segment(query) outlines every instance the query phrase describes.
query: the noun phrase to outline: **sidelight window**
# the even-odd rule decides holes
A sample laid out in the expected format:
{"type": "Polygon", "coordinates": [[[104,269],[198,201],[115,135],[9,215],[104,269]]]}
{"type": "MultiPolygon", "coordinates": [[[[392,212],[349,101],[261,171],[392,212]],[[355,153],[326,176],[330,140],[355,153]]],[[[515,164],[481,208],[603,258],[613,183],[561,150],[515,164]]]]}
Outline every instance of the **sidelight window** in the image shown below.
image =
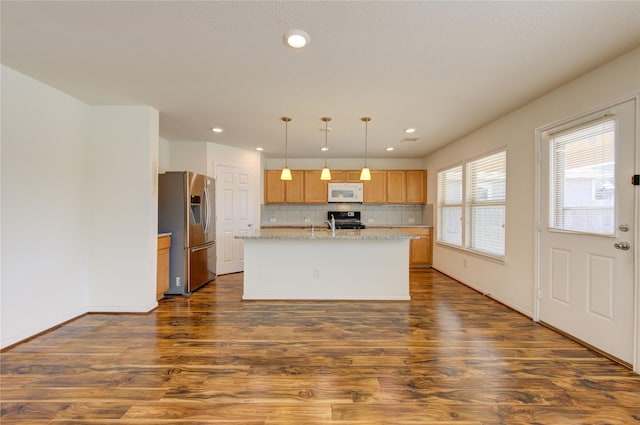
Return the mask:
{"type": "Polygon", "coordinates": [[[442,171],[438,172],[438,208],[437,237],[439,242],[451,245],[496,257],[504,257],[505,253],[506,189],[506,150],[501,150],[463,163],[442,171]]]}

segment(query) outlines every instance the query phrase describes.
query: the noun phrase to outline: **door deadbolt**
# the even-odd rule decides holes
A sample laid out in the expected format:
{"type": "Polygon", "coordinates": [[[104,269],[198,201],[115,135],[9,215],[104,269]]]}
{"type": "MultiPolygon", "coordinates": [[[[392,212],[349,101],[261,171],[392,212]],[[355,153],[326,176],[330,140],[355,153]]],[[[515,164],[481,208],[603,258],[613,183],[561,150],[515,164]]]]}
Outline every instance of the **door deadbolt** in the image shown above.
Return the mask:
{"type": "Polygon", "coordinates": [[[615,243],[614,246],[617,250],[618,249],[626,251],[629,250],[631,246],[629,242],[618,242],[620,243],[615,243]]]}
{"type": "Polygon", "coordinates": [[[628,232],[630,230],[630,226],[627,224],[620,224],[619,226],[619,230],[623,232],[628,232]]]}

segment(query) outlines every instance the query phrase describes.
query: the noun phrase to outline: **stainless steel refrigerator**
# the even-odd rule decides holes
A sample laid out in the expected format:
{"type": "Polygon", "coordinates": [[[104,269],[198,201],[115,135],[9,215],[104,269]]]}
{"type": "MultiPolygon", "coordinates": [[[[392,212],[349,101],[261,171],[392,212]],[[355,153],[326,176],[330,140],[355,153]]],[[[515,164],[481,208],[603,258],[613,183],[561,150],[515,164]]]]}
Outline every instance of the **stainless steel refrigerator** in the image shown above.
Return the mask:
{"type": "Polygon", "coordinates": [[[203,285],[215,279],[216,275],[215,208],[215,186],[213,178],[191,172],[168,172],[159,175],[158,200],[158,233],[171,232],[170,269],[170,287],[166,294],[189,295],[203,285]]]}

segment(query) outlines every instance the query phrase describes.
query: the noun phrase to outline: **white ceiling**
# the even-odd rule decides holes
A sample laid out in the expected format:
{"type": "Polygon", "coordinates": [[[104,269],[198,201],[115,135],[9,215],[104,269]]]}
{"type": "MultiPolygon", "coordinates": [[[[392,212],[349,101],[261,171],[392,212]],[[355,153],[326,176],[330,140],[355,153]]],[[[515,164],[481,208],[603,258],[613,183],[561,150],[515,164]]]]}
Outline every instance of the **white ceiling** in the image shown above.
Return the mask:
{"type": "Polygon", "coordinates": [[[45,2],[1,0],[1,63],[92,104],[147,104],[160,111],[160,137],[172,141],[208,141],[250,149],[263,145],[266,157],[284,157],[284,124],[279,118],[285,114],[294,118],[289,125],[289,157],[323,157],[319,149],[324,143],[322,115],[332,117],[328,136],[329,158],[352,158],[364,155],[364,126],[361,116],[372,116],[368,133],[369,157],[411,158],[423,156],[640,44],[640,1],[449,2],[413,1],[169,1],[45,2]],[[285,47],[281,38],[288,29],[305,29],[312,42],[302,51],[285,47]],[[406,127],[416,127],[415,142],[402,142],[406,127]],[[214,134],[209,129],[214,126],[224,127],[224,133],[214,134]],[[384,147],[395,146],[394,153],[386,153],[384,147]]]}

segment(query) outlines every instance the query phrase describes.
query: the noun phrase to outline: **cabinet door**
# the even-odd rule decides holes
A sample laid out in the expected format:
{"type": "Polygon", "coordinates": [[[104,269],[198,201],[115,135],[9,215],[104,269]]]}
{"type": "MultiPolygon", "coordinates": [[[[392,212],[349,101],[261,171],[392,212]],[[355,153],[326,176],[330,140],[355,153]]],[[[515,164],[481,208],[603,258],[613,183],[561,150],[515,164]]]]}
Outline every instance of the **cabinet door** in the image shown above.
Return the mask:
{"type": "Polygon", "coordinates": [[[346,181],[349,182],[361,182],[360,177],[361,171],[359,170],[347,170],[346,172],[345,170],[346,176],[346,181]]]}
{"type": "Polygon", "coordinates": [[[401,204],[406,202],[406,175],[405,171],[401,170],[395,170],[391,171],[387,171],[387,203],[401,204]]]}
{"type": "Polygon", "coordinates": [[[403,228],[401,229],[420,237],[419,239],[410,240],[410,267],[421,267],[430,266],[432,263],[432,243],[431,228],[403,228]]]}
{"type": "Polygon", "coordinates": [[[285,203],[304,203],[304,171],[300,170],[291,170],[292,176],[292,181],[284,181],[285,191],[285,203]]]}
{"type": "Polygon", "coordinates": [[[378,170],[371,170],[371,181],[364,181],[364,203],[375,203],[379,204],[386,203],[386,177],[387,175],[386,171],[378,170]]]}
{"type": "Polygon", "coordinates": [[[164,297],[165,292],[169,290],[169,276],[171,236],[158,237],[157,248],[157,274],[156,299],[158,300],[164,297]]]}
{"type": "Polygon", "coordinates": [[[280,180],[281,170],[265,170],[264,200],[265,204],[272,203],[285,203],[285,188],[284,181],[280,180]]]}
{"type": "Polygon", "coordinates": [[[406,173],[406,202],[412,204],[422,204],[426,203],[427,195],[427,172],[423,170],[408,170],[406,173]]]}
{"type": "Polygon", "coordinates": [[[341,170],[331,170],[331,182],[337,183],[338,182],[344,182],[348,181],[346,179],[347,171],[341,170]]]}
{"type": "MultiPolygon", "coordinates": [[[[321,174],[321,170],[305,170],[304,175],[304,203],[327,203],[328,199],[328,182],[320,179],[321,174]]],[[[333,178],[333,171],[332,176],[333,178]]]]}

